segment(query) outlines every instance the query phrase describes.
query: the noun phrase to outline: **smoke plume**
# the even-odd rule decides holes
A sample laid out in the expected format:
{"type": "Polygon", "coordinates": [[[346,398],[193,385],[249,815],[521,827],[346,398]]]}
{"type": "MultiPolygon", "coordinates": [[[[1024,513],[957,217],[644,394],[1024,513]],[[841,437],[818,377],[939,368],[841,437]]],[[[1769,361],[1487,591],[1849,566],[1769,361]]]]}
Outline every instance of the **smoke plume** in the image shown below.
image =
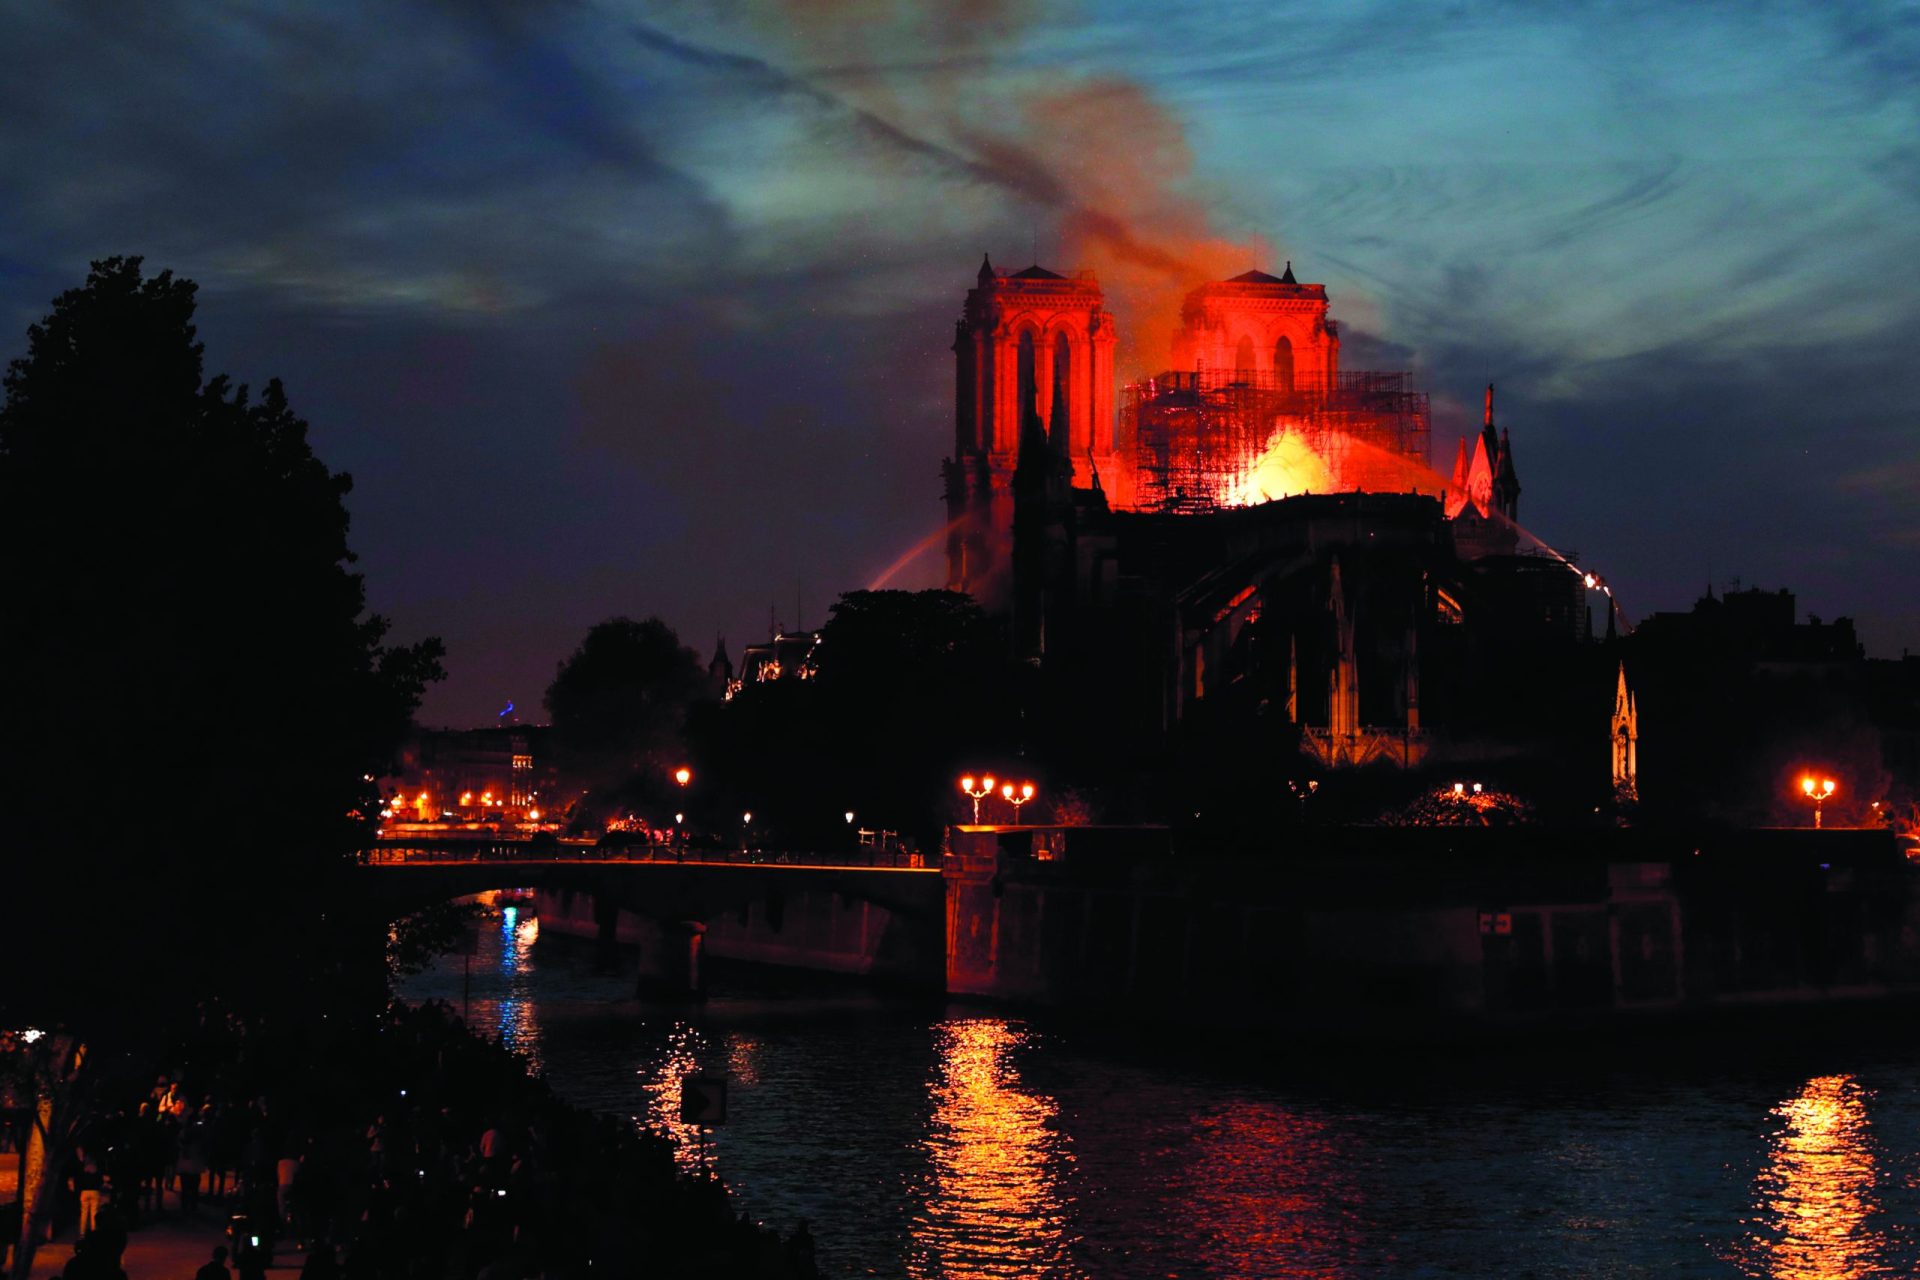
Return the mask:
{"type": "Polygon", "coordinates": [[[1055,68],[1042,73],[1010,67],[1002,55],[1040,15],[1033,4],[1010,0],[766,0],[755,11],[765,33],[792,44],[796,56],[820,63],[816,70],[794,72],[795,78],[845,101],[862,119],[898,133],[916,162],[936,148],[960,174],[1003,191],[1034,226],[1044,266],[1095,271],[1119,322],[1118,372],[1127,379],[1163,370],[1185,296],[1194,286],[1272,263],[1274,247],[1261,236],[1234,237],[1214,226],[1205,205],[1191,193],[1194,164],[1182,122],[1140,84],[1111,74],[1064,79],[1055,68]]]}

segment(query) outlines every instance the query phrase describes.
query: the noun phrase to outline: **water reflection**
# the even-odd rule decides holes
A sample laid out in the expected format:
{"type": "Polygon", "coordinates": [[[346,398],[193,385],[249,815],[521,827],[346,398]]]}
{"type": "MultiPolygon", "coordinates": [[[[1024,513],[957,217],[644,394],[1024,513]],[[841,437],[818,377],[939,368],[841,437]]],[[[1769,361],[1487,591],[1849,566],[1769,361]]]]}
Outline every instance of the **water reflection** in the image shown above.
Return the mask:
{"type": "Polygon", "coordinates": [[[659,1051],[639,1067],[636,1073],[642,1080],[645,1093],[645,1115],[635,1117],[646,1127],[669,1135],[675,1140],[675,1161],[685,1171],[695,1171],[707,1163],[706,1138],[698,1126],[681,1122],[680,1111],[684,1076],[699,1073],[708,1045],[698,1028],[677,1019],[672,1024],[659,1051]]]}
{"type": "Polygon", "coordinates": [[[1067,1138],[1056,1126],[1058,1107],[1052,1098],[1023,1087],[1012,1055],[1029,1037],[1025,1028],[1000,1018],[948,1021],[935,1028],[938,1059],[933,1082],[934,1112],[923,1144],[931,1163],[932,1180],[925,1203],[914,1216],[908,1270],[914,1277],[1065,1277],[1085,1274],[1069,1254],[1068,1197],[1062,1186],[1073,1162],[1067,1138]]]}
{"type": "MultiPolygon", "coordinates": [[[[1303,1083],[1141,1055],[996,1019],[950,1021],[919,1006],[874,1007],[843,1000],[796,1006],[793,984],[737,982],[688,1017],[633,1001],[631,972],[602,972],[592,945],[544,930],[531,957],[523,946],[524,904],[510,934],[497,916],[484,922],[472,963],[474,1021],[491,1033],[501,1021],[498,997],[527,998],[517,1025],[538,1013],[538,1054],[562,1097],[677,1132],[680,1076],[698,1067],[735,1081],[731,1122],[715,1134],[714,1164],[754,1215],[782,1228],[808,1216],[830,1275],[1221,1280],[1285,1277],[1745,1275],[1755,1277],[1920,1275],[1920,1068],[1911,1049],[1822,1048],[1858,1074],[1808,1081],[1798,1049],[1700,1077],[1692,1066],[1543,1072],[1530,1054],[1511,1067],[1481,1059],[1464,1069],[1404,1056],[1303,1083]]],[[[456,954],[402,984],[405,998],[462,1001],[467,957],[456,954]]]]}
{"type": "Polygon", "coordinates": [[[1785,1124],[1773,1137],[1767,1164],[1754,1185],[1760,1229],[1752,1236],[1748,1273],[1784,1280],[1843,1280],[1887,1273],[1882,1264],[1888,1241],[1868,1221],[1876,1211],[1875,1168],[1866,1108],[1869,1095],[1852,1075],[1815,1077],[1795,1097],[1772,1110],[1785,1124]]]}
{"type": "Polygon", "coordinates": [[[1230,1107],[1208,1106],[1194,1115],[1189,1142],[1164,1151],[1173,1190],[1168,1199],[1209,1239],[1205,1252],[1212,1268],[1197,1274],[1249,1277],[1284,1264],[1286,1275],[1304,1280],[1332,1280],[1354,1274],[1345,1262],[1359,1249],[1367,1231],[1363,1194],[1353,1175],[1353,1166],[1365,1159],[1320,1120],[1271,1100],[1247,1098],[1230,1107]]]}
{"type": "Polygon", "coordinates": [[[498,966],[504,989],[496,1003],[495,1016],[499,1038],[509,1048],[524,1057],[533,1072],[542,1072],[541,1032],[533,980],[536,969],[533,958],[533,948],[538,939],[539,925],[538,918],[530,915],[523,918],[518,907],[509,905],[502,909],[500,921],[500,946],[498,966]]]}
{"type": "Polygon", "coordinates": [[[734,1035],[729,1038],[727,1046],[727,1072],[731,1079],[742,1086],[751,1087],[760,1083],[759,1070],[759,1059],[761,1047],[758,1041],[748,1036],[734,1035]]]}

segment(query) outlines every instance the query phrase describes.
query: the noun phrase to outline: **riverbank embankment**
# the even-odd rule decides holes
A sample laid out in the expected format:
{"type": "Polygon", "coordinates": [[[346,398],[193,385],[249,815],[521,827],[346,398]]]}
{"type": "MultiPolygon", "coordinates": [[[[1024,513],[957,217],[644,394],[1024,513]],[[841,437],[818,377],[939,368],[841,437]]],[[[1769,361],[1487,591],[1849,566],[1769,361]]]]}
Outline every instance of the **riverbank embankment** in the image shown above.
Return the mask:
{"type": "Polygon", "coordinates": [[[321,1277],[564,1277],[643,1273],[795,1280],[816,1276],[809,1237],[786,1240],[735,1217],[728,1190],[714,1177],[678,1170],[671,1141],[621,1118],[593,1115],[563,1102],[506,1047],[473,1033],[448,1006],[392,1006],[375,1018],[299,1017],[245,1019],[208,1012],[165,1052],[150,1077],[124,1071],[99,1092],[73,1137],[52,1220],[54,1241],[36,1262],[35,1276],[66,1269],[76,1238],[95,1274],[190,1278],[222,1242],[238,1246],[243,1276],[256,1265],[321,1277]],[[235,1242],[222,1239],[234,1215],[246,1221],[235,1242]]]}

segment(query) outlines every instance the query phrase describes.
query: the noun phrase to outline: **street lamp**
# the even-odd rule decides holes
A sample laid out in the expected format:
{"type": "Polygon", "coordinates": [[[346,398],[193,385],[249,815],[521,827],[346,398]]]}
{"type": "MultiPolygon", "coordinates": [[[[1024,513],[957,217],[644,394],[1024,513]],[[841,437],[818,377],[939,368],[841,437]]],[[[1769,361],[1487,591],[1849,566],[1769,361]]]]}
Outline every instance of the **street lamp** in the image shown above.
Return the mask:
{"type": "Polygon", "coordinates": [[[742,822],[742,843],[741,847],[743,852],[747,851],[748,847],[748,829],[752,820],[752,814],[750,810],[743,813],[742,822]]]}
{"type": "Polygon", "coordinates": [[[1020,807],[1032,798],[1035,792],[1035,786],[1030,781],[1020,785],[1017,791],[1013,783],[1005,783],[1001,789],[1001,797],[1012,805],[1014,810],[1014,822],[1018,824],[1020,807]]]}
{"type": "Polygon", "coordinates": [[[980,801],[991,795],[995,787],[995,780],[991,775],[980,778],[977,788],[975,777],[968,775],[959,780],[960,789],[973,801],[973,825],[980,825],[980,801]]]}
{"type": "Polygon", "coordinates": [[[1825,801],[1831,797],[1837,789],[1835,781],[1830,778],[1824,778],[1817,781],[1812,775],[1804,775],[1801,780],[1801,789],[1803,794],[1814,806],[1815,829],[1822,828],[1822,807],[1825,801]]]}

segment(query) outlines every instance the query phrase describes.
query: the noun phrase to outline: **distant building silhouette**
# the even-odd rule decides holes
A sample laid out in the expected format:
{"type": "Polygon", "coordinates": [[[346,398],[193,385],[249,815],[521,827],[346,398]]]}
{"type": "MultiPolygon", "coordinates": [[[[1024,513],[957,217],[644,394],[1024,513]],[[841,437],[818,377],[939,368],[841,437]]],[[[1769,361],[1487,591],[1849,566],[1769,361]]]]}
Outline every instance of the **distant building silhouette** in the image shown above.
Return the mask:
{"type": "Polygon", "coordinates": [[[1879,821],[1891,809],[1920,797],[1920,661],[1868,659],[1851,619],[1800,618],[1792,592],[1751,588],[1715,594],[1710,588],[1689,612],[1659,612],[1645,619],[1624,646],[1644,720],[1643,799],[1662,811],[1712,813],[1734,821],[1801,825],[1811,816],[1796,781],[1807,772],[1834,777],[1840,789],[1826,807],[1830,820],[1844,825],[1879,821]]]}

